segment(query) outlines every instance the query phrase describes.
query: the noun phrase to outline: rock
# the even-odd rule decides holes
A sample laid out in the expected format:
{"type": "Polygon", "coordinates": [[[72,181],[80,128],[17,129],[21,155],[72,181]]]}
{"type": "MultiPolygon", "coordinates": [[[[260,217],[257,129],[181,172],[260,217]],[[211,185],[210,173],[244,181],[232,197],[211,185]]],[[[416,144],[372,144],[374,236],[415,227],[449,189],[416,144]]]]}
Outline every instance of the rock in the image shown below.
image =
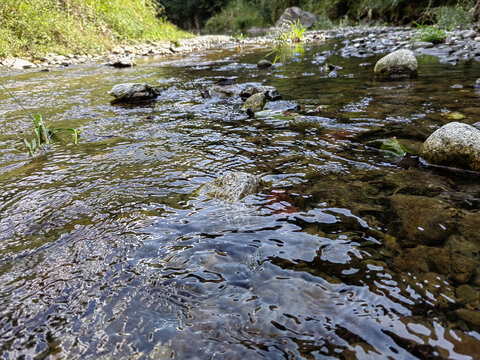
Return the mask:
{"type": "Polygon", "coordinates": [[[478,79],[477,79],[473,85],[474,88],[480,88],[480,78],[478,79]]]}
{"type": "Polygon", "coordinates": [[[443,126],[428,137],[422,146],[420,154],[423,159],[432,164],[450,166],[477,171],[480,171],[480,130],[470,125],[457,122],[452,122],[443,126]]]}
{"type": "Polygon", "coordinates": [[[476,244],[480,244],[480,212],[470,213],[465,215],[461,220],[459,224],[459,230],[462,235],[467,240],[476,244]]]}
{"type": "Polygon", "coordinates": [[[240,94],[241,90],[239,86],[236,83],[235,79],[230,79],[226,78],[219,80],[215,83],[207,90],[210,96],[214,97],[223,98],[229,98],[240,94]]]}
{"type": "Polygon", "coordinates": [[[406,249],[395,258],[394,263],[394,267],[398,270],[406,272],[434,272],[445,275],[450,279],[459,284],[465,284],[472,278],[479,263],[474,260],[453,252],[450,249],[424,246],[418,246],[414,248],[406,249]]]}
{"type": "Polygon", "coordinates": [[[423,245],[437,245],[442,244],[453,231],[455,222],[449,212],[450,210],[446,204],[439,200],[430,197],[409,195],[396,194],[391,197],[391,203],[395,211],[400,218],[405,232],[405,237],[412,242],[423,245]]]}
{"type": "Polygon", "coordinates": [[[291,111],[295,112],[300,110],[300,108],[299,104],[293,101],[282,100],[279,100],[275,101],[267,102],[263,109],[263,110],[282,111],[291,111]]]}
{"type": "Polygon", "coordinates": [[[456,290],[456,295],[458,299],[459,300],[464,303],[469,303],[477,300],[478,298],[478,294],[476,290],[470,286],[465,284],[464,285],[460,285],[456,290]]]}
{"type": "Polygon", "coordinates": [[[113,87],[109,93],[111,95],[115,97],[115,99],[111,101],[111,104],[124,103],[132,103],[151,100],[155,99],[160,93],[158,89],[148,84],[142,83],[124,83],[122,84],[118,84],[113,87]]]}
{"type": "Polygon", "coordinates": [[[242,108],[243,111],[250,111],[254,112],[262,110],[266,102],[266,96],[262,93],[256,93],[248,98],[243,105],[242,108]]]}
{"type": "Polygon", "coordinates": [[[417,49],[424,48],[422,49],[431,48],[435,45],[433,43],[429,42],[419,41],[415,41],[417,42],[412,43],[412,49],[417,49]]]}
{"type": "Polygon", "coordinates": [[[248,173],[242,172],[233,172],[222,175],[213,181],[206,184],[201,188],[200,193],[202,194],[211,196],[216,198],[220,198],[232,203],[237,201],[248,195],[257,193],[262,187],[262,181],[257,177],[248,173]]]}
{"type": "Polygon", "coordinates": [[[119,68],[133,67],[137,65],[136,64],[134,60],[130,58],[116,58],[118,59],[114,59],[107,64],[110,66],[111,66],[119,68]]]}
{"type": "Polygon", "coordinates": [[[389,54],[382,58],[377,62],[375,66],[374,71],[377,77],[381,79],[396,79],[401,78],[412,77],[416,75],[418,66],[416,58],[412,51],[408,50],[398,50],[389,54]]]}
{"type": "Polygon", "coordinates": [[[462,31],[460,35],[464,39],[474,38],[476,36],[477,32],[474,30],[464,30],[466,31],[462,31]]]}
{"type": "Polygon", "coordinates": [[[36,68],[37,66],[33,63],[29,61],[23,59],[17,58],[7,58],[3,60],[2,59],[1,64],[4,66],[11,69],[16,70],[27,69],[32,68],[36,68]]]}
{"type": "Polygon", "coordinates": [[[273,65],[269,60],[263,59],[257,63],[257,67],[260,69],[265,69],[269,68],[273,65]]]}
{"type": "Polygon", "coordinates": [[[246,100],[253,95],[259,93],[261,93],[265,95],[266,100],[273,101],[279,100],[282,98],[281,97],[278,93],[275,87],[271,86],[265,86],[260,85],[256,86],[248,86],[240,93],[241,99],[246,100]]]}
{"type": "Polygon", "coordinates": [[[291,24],[295,24],[298,22],[306,29],[307,29],[314,25],[317,21],[317,17],[313,14],[303,10],[298,7],[291,7],[287,8],[276,23],[275,26],[279,28],[286,26],[290,26],[291,24]]]}
{"type": "Polygon", "coordinates": [[[480,311],[469,310],[465,309],[458,309],[456,312],[460,319],[464,320],[464,321],[476,326],[480,326],[480,311]]]}

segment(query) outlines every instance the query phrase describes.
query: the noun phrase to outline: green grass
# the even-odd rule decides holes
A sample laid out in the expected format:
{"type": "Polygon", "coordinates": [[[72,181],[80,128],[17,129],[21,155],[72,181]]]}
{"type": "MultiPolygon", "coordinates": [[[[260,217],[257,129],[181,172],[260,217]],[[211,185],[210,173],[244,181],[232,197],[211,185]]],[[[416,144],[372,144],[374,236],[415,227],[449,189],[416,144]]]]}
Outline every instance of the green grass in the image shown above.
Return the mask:
{"type": "Polygon", "coordinates": [[[436,43],[443,43],[447,35],[446,31],[437,27],[428,25],[422,25],[416,24],[418,29],[418,33],[411,41],[422,41],[436,43]]]}
{"type": "Polygon", "coordinates": [[[48,52],[55,52],[60,54],[75,53],[99,53],[109,49],[120,42],[130,42],[150,40],[173,40],[189,35],[169,23],[157,17],[157,11],[152,0],[0,0],[0,57],[13,56],[43,55],[48,52]]]}

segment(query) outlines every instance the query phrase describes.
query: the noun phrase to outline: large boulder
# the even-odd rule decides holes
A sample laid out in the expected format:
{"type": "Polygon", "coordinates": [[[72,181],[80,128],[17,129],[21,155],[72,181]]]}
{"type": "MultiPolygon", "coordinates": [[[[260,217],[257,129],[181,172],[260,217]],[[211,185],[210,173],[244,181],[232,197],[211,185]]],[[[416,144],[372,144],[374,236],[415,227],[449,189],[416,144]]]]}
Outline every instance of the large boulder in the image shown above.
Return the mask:
{"type": "Polygon", "coordinates": [[[116,99],[111,100],[111,104],[124,103],[133,103],[146,101],[155,99],[160,93],[158,89],[148,84],[142,83],[125,83],[121,84],[118,84],[113,87],[109,93],[111,95],[116,99]]]}
{"type": "Polygon", "coordinates": [[[432,164],[450,166],[476,171],[480,171],[480,130],[472,126],[457,122],[452,122],[443,126],[428,137],[422,146],[420,154],[423,159],[432,164]]]}
{"type": "Polygon", "coordinates": [[[278,28],[289,26],[298,22],[305,28],[307,29],[314,25],[317,21],[317,17],[313,14],[303,10],[298,7],[291,7],[287,8],[276,23],[275,26],[278,28]]]}
{"type": "Polygon", "coordinates": [[[208,183],[203,186],[200,191],[200,194],[208,195],[216,198],[220,198],[228,202],[232,203],[237,201],[248,195],[256,193],[262,188],[262,181],[257,177],[251,174],[243,172],[230,172],[232,173],[227,173],[208,183]]]}
{"type": "Polygon", "coordinates": [[[37,67],[38,66],[29,61],[23,59],[17,58],[6,58],[1,61],[0,64],[8,68],[13,70],[17,70],[33,68],[37,67]]]}
{"type": "Polygon", "coordinates": [[[418,64],[415,56],[413,52],[409,50],[397,50],[385,56],[379,60],[376,64],[374,69],[375,75],[381,79],[395,79],[406,78],[416,76],[417,72],[418,64]]]}
{"type": "Polygon", "coordinates": [[[235,79],[224,78],[219,80],[212,85],[207,91],[207,92],[210,97],[223,98],[230,98],[239,94],[240,94],[241,90],[237,84],[235,79]]]}

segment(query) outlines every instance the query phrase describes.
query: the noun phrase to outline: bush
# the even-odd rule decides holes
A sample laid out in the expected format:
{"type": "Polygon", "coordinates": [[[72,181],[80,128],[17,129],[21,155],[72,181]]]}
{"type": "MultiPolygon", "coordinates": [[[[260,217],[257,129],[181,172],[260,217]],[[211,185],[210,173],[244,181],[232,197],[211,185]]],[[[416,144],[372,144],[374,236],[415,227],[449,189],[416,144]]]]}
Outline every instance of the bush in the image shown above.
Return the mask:
{"type": "Polygon", "coordinates": [[[209,19],[205,25],[205,29],[210,32],[218,33],[226,30],[242,32],[253,26],[257,26],[261,27],[266,25],[266,21],[260,14],[253,4],[246,0],[232,0],[223,11],[209,19]]]}
{"type": "Polygon", "coordinates": [[[473,7],[473,4],[464,3],[462,4],[458,4],[455,6],[443,6],[435,7],[431,9],[426,12],[427,17],[429,17],[432,22],[436,23],[439,27],[444,29],[451,30],[456,28],[461,29],[467,28],[472,21],[474,16],[468,10],[473,7]]]}

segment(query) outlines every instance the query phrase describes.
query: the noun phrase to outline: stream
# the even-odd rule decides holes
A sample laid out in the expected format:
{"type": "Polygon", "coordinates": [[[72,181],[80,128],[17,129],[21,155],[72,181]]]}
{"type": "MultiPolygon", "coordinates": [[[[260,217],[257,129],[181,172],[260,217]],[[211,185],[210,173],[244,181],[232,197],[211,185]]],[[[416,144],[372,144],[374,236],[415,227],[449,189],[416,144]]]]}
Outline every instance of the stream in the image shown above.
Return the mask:
{"type": "Polygon", "coordinates": [[[480,63],[471,61],[442,65],[435,56],[419,55],[419,77],[410,80],[383,82],[374,79],[373,67],[382,54],[363,57],[342,57],[340,39],[332,39],[323,44],[307,44],[284,62],[262,71],[255,65],[270,52],[263,46],[216,49],[158,60],[142,60],[135,68],[120,69],[94,64],[47,71],[0,72],[0,82],[32,113],[41,113],[47,126],[82,128],[78,145],[74,145],[68,133],[31,159],[22,139],[33,139],[33,122],[3,89],[0,94],[0,357],[7,359],[283,359],[479,359],[480,350],[480,211],[480,184],[478,174],[431,167],[414,156],[403,159],[379,147],[384,140],[394,137],[415,154],[430,133],[455,118],[470,125],[480,120],[479,91],[471,87],[480,74],[480,63]],[[302,110],[278,116],[265,112],[250,118],[239,111],[242,99],[202,98],[202,92],[221,78],[234,78],[238,84],[273,85],[284,100],[297,101],[302,110]],[[258,176],[265,184],[263,190],[233,203],[199,194],[201,186],[225,173],[240,171],[258,176]],[[111,105],[109,91],[116,83],[145,82],[163,89],[156,102],[133,105],[111,105]],[[326,71],[326,62],[336,66],[335,72],[326,71]]]}

